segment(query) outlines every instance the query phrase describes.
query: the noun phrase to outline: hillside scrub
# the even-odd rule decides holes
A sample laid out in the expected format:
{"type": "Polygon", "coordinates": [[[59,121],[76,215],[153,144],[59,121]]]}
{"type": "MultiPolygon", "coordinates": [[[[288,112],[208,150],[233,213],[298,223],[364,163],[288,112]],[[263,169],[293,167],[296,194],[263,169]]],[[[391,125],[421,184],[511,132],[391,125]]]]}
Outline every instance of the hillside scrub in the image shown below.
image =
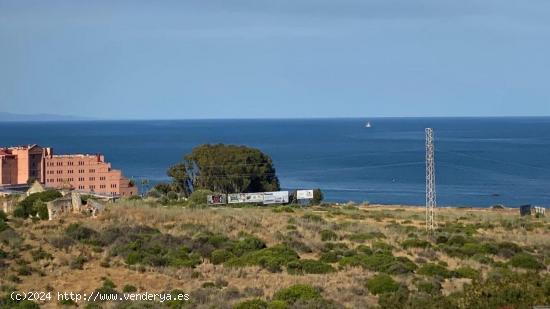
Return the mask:
{"type": "MultiPolygon", "coordinates": [[[[505,210],[501,211],[440,209],[441,227],[448,221],[453,223],[430,238],[423,231],[423,209],[385,206],[323,206],[306,209],[293,207],[291,212],[273,212],[273,207],[251,207],[238,209],[219,207],[190,207],[180,200],[163,207],[154,199],[122,200],[109,205],[107,210],[95,219],[74,216],[52,221],[25,220],[9,217],[9,228],[0,233],[0,271],[5,275],[0,278],[0,297],[5,297],[8,286],[20,290],[35,286],[56,291],[66,284],[78,285],[90,292],[98,287],[110,293],[135,290],[156,292],[171,291],[175,285],[192,294],[191,301],[162,304],[174,308],[370,308],[378,306],[382,308],[530,308],[534,305],[547,303],[550,281],[546,256],[550,255],[550,247],[547,242],[550,226],[549,218],[532,218],[531,232],[514,223],[511,229],[505,228],[499,222],[515,222],[516,212],[505,210]],[[323,230],[334,232],[339,237],[322,241],[323,230]],[[350,235],[360,235],[352,241],[350,235]]],[[[147,302],[89,305],[109,307],[154,307],[160,305],[147,302]]]]}

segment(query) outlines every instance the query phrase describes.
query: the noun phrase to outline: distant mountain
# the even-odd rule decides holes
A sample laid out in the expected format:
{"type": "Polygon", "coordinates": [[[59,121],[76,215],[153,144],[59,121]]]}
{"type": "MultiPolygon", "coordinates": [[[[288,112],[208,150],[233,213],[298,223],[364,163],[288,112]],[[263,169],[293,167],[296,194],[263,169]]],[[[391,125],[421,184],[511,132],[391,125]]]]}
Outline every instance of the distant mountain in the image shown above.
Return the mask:
{"type": "Polygon", "coordinates": [[[91,118],[72,116],[65,115],[47,114],[20,114],[4,112],[0,112],[0,122],[6,122],[29,121],[70,121],[87,120],[91,120],[91,118]]]}

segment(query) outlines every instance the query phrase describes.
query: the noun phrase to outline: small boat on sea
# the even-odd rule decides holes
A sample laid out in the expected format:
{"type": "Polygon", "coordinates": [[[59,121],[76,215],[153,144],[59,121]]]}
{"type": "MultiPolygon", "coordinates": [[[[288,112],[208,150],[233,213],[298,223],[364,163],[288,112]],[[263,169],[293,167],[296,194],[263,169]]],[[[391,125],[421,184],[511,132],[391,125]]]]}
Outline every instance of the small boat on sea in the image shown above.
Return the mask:
{"type": "Polygon", "coordinates": [[[370,122],[367,122],[365,126],[367,128],[371,128],[372,126],[370,122]]]}

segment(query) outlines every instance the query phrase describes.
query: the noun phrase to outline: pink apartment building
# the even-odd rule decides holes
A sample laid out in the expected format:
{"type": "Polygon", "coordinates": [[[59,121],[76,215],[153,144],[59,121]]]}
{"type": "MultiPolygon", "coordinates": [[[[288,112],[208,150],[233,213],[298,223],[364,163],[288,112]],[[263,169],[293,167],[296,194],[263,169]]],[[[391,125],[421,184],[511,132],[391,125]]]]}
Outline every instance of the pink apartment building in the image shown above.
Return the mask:
{"type": "Polygon", "coordinates": [[[26,184],[30,178],[44,183],[46,187],[61,189],[73,189],[81,191],[117,196],[132,196],[138,193],[137,187],[122,175],[122,171],[111,168],[111,164],[105,161],[104,156],[99,154],[84,154],[54,155],[52,148],[42,148],[36,145],[20,147],[15,147],[0,149],[0,185],[7,185],[26,184]]]}

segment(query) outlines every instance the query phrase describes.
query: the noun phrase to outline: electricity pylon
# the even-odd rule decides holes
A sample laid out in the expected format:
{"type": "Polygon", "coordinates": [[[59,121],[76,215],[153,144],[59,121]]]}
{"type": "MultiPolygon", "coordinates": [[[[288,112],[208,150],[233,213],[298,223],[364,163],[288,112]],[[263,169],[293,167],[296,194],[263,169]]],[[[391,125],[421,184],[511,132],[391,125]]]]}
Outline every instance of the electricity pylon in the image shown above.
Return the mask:
{"type": "Polygon", "coordinates": [[[435,217],[436,199],[435,176],[434,148],[434,143],[433,128],[425,128],[426,138],[426,230],[431,233],[435,230],[436,226],[435,217]]]}

